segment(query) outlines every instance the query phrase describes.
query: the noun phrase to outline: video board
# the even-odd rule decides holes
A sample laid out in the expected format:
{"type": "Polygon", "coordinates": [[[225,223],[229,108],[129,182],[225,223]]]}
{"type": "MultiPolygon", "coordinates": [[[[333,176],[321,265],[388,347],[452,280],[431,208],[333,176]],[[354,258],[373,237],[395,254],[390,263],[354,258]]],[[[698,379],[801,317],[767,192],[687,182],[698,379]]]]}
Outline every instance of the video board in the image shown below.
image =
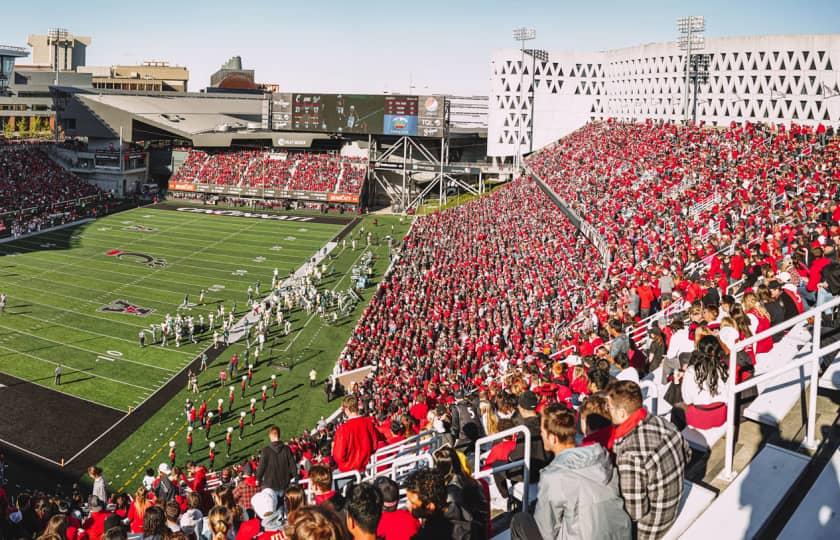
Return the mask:
{"type": "Polygon", "coordinates": [[[445,99],[441,96],[375,95],[305,93],[274,93],[271,98],[271,129],[279,131],[310,131],[336,133],[350,133],[430,137],[441,138],[445,132],[445,99]]]}

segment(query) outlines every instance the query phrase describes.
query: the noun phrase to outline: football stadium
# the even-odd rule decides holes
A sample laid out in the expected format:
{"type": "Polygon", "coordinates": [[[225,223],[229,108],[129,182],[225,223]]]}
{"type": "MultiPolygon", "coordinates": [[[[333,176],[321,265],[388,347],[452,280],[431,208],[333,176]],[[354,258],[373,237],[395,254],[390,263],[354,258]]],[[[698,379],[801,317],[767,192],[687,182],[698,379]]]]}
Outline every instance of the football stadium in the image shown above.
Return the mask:
{"type": "MultiPolygon", "coordinates": [[[[206,80],[164,60],[96,67],[87,60],[118,56],[96,52],[96,13],[78,36],[61,27],[0,47],[0,478],[0,539],[86,540],[419,539],[838,538],[840,517],[840,35],[790,21],[791,33],[726,37],[713,29],[726,16],[711,7],[705,16],[678,16],[670,40],[651,43],[642,29],[624,29],[633,40],[615,48],[535,49],[552,31],[523,26],[482,53],[490,78],[472,83],[481,93],[411,82],[407,93],[359,91],[357,82],[334,77],[314,53],[310,65],[327,77],[324,89],[304,87],[291,70],[282,84],[264,83],[234,55],[206,80]]],[[[836,6],[822,7],[820,18],[840,20],[836,6]]]]}

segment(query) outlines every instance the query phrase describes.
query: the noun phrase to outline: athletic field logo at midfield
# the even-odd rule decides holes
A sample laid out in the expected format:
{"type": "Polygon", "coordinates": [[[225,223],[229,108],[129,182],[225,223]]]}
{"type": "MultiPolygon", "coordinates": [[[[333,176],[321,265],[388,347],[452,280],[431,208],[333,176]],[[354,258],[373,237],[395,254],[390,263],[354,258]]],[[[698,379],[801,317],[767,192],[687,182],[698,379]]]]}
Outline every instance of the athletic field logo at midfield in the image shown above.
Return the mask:
{"type": "Polygon", "coordinates": [[[157,229],[143,225],[131,225],[123,228],[123,230],[130,232],[138,232],[145,233],[156,232],[157,229]]]}
{"type": "Polygon", "coordinates": [[[97,311],[111,313],[119,313],[137,316],[141,317],[145,317],[155,311],[151,308],[147,308],[135,305],[125,300],[119,299],[99,308],[97,311]]]}
{"type": "Polygon", "coordinates": [[[138,252],[127,252],[117,249],[112,249],[105,253],[106,256],[115,257],[121,260],[127,260],[148,266],[154,268],[164,268],[167,264],[166,259],[147,254],[138,252]]]}

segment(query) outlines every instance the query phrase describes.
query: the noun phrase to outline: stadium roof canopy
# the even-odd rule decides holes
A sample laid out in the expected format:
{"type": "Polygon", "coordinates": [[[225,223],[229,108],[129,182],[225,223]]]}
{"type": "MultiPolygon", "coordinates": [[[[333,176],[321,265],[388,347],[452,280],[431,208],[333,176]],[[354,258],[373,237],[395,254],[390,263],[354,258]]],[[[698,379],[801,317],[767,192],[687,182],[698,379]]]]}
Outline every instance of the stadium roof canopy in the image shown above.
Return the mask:
{"type": "Polygon", "coordinates": [[[330,137],[322,134],[294,133],[279,133],[261,129],[263,94],[221,93],[172,93],[166,92],[142,93],[70,87],[50,87],[60,122],[68,136],[109,139],[122,135],[123,141],[132,142],[181,139],[200,147],[229,147],[237,140],[260,141],[277,146],[309,147],[313,139],[330,137]]]}

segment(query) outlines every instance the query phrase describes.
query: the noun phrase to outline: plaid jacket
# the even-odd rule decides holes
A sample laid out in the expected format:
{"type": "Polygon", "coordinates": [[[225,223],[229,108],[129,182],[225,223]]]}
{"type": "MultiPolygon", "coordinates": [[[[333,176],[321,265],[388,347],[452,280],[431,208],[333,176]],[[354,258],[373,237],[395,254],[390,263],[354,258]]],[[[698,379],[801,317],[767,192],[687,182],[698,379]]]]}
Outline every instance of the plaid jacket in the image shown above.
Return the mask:
{"type": "Polygon", "coordinates": [[[614,444],[621,493],[625,501],[625,508],[636,526],[638,539],[657,539],[665,535],[676,519],[679,503],[683,490],[684,470],[691,453],[688,445],[678,430],[669,422],[655,415],[648,415],[636,428],[614,444]]]}

